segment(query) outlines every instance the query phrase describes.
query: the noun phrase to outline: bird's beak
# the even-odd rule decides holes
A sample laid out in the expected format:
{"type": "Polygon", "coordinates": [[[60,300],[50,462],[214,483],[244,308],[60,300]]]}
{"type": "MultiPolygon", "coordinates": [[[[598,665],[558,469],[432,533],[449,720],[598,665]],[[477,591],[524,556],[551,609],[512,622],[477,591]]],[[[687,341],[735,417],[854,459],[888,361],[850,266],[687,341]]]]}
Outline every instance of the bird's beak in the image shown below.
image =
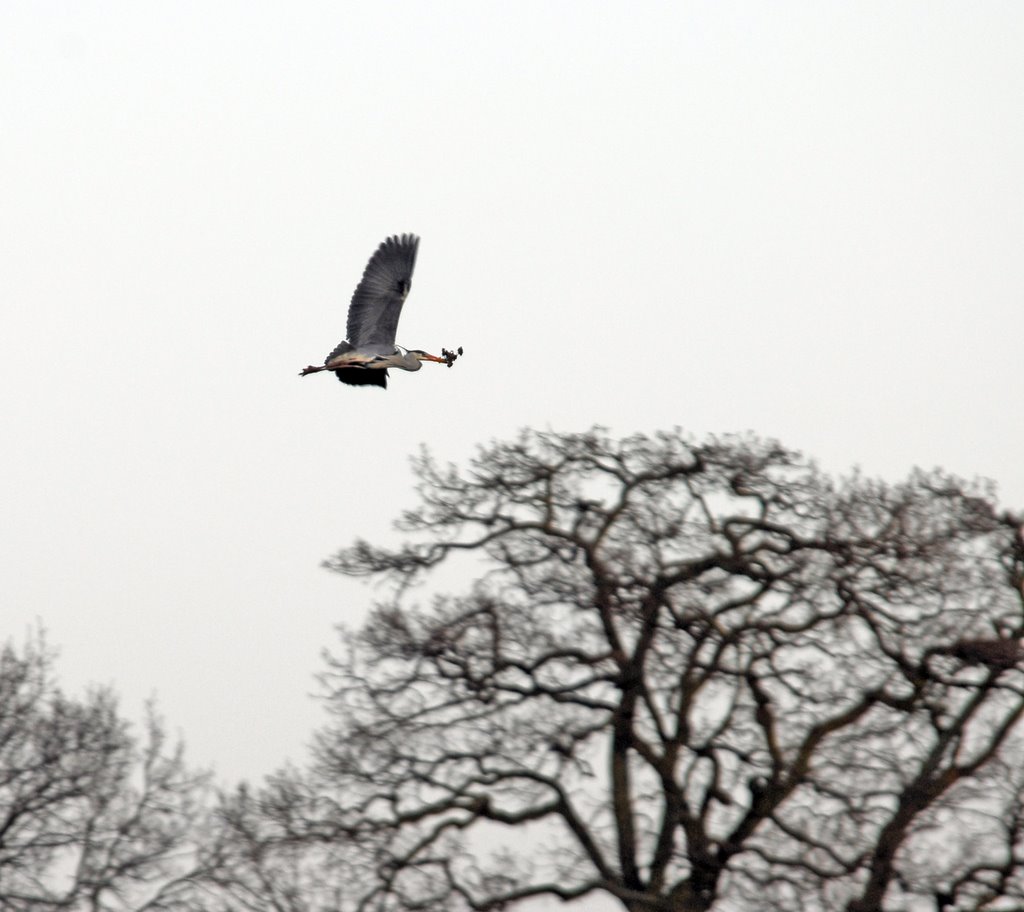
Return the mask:
{"type": "Polygon", "coordinates": [[[424,354],[420,359],[423,360],[435,362],[440,363],[447,363],[447,360],[444,358],[428,354],[424,354]]]}

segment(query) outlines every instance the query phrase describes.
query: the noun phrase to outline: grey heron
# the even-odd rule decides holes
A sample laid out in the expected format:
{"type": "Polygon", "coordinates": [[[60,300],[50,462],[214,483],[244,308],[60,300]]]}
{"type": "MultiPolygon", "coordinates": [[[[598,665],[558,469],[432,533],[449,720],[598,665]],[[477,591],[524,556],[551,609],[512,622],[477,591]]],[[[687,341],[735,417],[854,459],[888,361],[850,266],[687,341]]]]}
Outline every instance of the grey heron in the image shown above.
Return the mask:
{"type": "Polygon", "coordinates": [[[346,338],[327,357],[322,366],[308,366],[300,372],[300,376],[326,370],[333,371],[341,382],[352,385],[387,387],[388,368],[418,371],[423,361],[445,363],[450,367],[458,355],[442,348],[442,358],[417,349],[405,349],[396,345],[395,338],[402,307],[409,292],[420,238],[412,234],[391,236],[382,242],[365,267],[363,276],[352,297],[347,320],[346,338]]]}

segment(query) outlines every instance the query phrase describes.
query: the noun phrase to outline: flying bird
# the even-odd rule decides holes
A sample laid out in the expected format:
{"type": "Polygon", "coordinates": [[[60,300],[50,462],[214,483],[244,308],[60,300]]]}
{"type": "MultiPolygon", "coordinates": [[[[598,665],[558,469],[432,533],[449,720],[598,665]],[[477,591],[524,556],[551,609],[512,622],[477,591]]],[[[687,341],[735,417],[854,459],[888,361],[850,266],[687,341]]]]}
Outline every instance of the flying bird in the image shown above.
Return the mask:
{"type": "Polygon", "coordinates": [[[322,366],[308,366],[300,372],[301,376],[325,370],[333,371],[341,382],[351,385],[387,387],[388,368],[396,368],[411,371],[419,370],[423,361],[445,363],[450,367],[462,350],[458,348],[458,355],[443,348],[441,357],[416,349],[405,349],[395,344],[396,331],[402,308],[410,289],[420,237],[412,234],[390,236],[380,245],[367,264],[362,278],[352,297],[347,320],[346,338],[327,357],[322,366]]]}

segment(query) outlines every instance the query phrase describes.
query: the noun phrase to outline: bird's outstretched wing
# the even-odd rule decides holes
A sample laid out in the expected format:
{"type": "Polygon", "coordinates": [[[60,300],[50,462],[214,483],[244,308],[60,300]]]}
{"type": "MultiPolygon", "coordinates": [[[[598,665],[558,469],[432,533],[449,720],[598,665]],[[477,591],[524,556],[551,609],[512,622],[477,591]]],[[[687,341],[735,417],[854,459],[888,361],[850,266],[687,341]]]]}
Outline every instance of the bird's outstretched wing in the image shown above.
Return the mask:
{"type": "Polygon", "coordinates": [[[334,371],[340,381],[349,385],[372,385],[387,389],[388,369],[344,368],[334,371]]]}
{"type": "Polygon", "coordinates": [[[347,341],[356,349],[391,348],[395,343],[396,331],[403,304],[409,292],[420,238],[411,234],[390,237],[382,243],[367,264],[362,279],[353,295],[348,314],[347,327],[347,341]]]}

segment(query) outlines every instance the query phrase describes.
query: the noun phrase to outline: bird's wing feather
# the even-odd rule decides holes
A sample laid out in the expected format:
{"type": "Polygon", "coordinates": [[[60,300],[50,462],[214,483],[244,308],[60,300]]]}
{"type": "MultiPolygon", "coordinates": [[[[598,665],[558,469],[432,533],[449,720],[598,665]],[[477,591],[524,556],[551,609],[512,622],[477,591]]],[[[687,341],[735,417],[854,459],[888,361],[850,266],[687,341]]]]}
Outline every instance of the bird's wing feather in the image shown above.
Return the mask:
{"type": "Polygon", "coordinates": [[[324,363],[326,364],[329,362],[335,357],[353,350],[353,346],[347,341],[341,341],[326,357],[324,363]]]}
{"type": "Polygon", "coordinates": [[[366,369],[358,368],[344,368],[334,371],[340,381],[349,385],[367,385],[378,386],[386,389],[388,373],[387,369],[366,369]]]}
{"type": "Polygon", "coordinates": [[[354,349],[393,347],[403,304],[409,292],[420,238],[411,234],[390,237],[382,243],[367,264],[362,279],[353,295],[348,313],[347,328],[348,341],[354,349]]]}

